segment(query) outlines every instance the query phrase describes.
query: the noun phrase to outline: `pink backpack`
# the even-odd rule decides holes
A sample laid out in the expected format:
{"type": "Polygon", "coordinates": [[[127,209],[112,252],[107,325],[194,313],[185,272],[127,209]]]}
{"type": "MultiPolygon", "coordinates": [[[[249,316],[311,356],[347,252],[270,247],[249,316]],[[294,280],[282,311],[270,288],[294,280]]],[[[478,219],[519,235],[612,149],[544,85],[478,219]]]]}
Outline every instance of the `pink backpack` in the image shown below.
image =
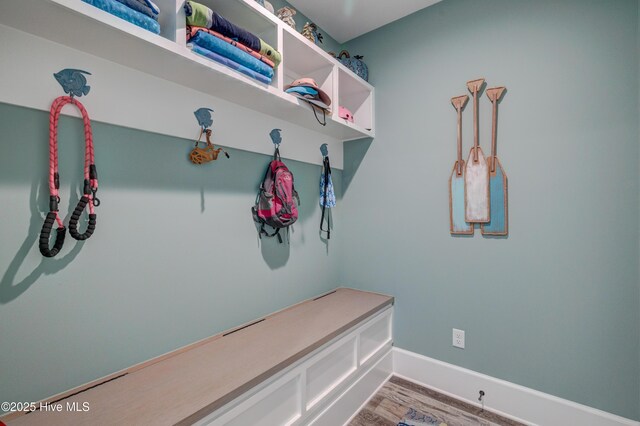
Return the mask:
{"type": "Polygon", "coordinates": [[[298,217],[298,211],[297,207],[300,203],[299,197],[294,185],[294,176],[280,158],[279,149],[276,149],[273,160],[269,164],[263,180],[260,186],[255,205],[252,209],[254,221],[260,225],[260,238],[264,235],[270,237],[277,236],[280,243],[282,243],[282,238],[279,232],[281,228],[286,228],[295,223],[298,217]],[[276,230],[270,235],[265,229],[267,225],[276,230]],[[295,204],[294,197],[297,202],[295,204]]]}

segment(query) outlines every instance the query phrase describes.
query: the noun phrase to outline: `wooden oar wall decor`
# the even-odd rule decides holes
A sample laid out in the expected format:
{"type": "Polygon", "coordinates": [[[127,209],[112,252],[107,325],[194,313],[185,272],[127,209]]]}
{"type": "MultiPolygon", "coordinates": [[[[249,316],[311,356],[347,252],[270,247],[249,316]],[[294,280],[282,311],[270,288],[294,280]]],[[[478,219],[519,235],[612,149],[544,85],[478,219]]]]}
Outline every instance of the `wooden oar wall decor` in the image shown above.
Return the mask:
{"type": "Polygon", "coordinates": [[[452,104],[457,112],[458,133],[457,144],[457,159],[454,165],[449,181],[449,196],[450,218],[450,232],[454,235],[473,235],[474,231],[474,225],[465,221],[465,184],[464,175],[465,163],[462,157],[462,111],[470,98],[466,95],[451,98],[452,104]]]}
{"type": "Polygon", "coordinates": [[[492,124],[491,155],[486,158],[479,143],[478,108],[478,101],[485,85],[485,79],[477,79],[467,82],[467,88],[473,96],[473,117],[474,143],[469,152],[469,156],[466,162],[462,159],[462,112],[469,98],[467,95],[453,97],[451,101],[458,114],[458,136],[457,157],[449,181],[450,233],[454,235],[473,235],[476,223],[480,226],[483,235],[494,236],[508,236],[508,215],[507,178],[503,168],[497,156],[497,107],[506,89],[505,87],[495,87],[486,90],[487,96],[492,104],[492,124]]]}
{"type": "Polygon", "coordinates": [[[508,234],[508,217],[507,194],[507,177],[497,156],[497,109],[498,103],[506,89],[504,86],[487,89],[486,93],[493,105],[492,118],[492,150],[489,158],[490,200],[490,205],[491,217],[489,222],[481,224],[481,231],[483,235],[493,235],[504,236],[508,234]]]}
{"type": "Polygon", "coordinates": [[[473,95],[473,113],[474,145],[470,150],[465,169],[465,218],[468,223],[485,223],[490,221],[489,177],[486,159],[479,143],[478,112],[478,97],[481,92],[484,85],[484,79],[468,81],[467,85],[469,90],[473,95]]]}

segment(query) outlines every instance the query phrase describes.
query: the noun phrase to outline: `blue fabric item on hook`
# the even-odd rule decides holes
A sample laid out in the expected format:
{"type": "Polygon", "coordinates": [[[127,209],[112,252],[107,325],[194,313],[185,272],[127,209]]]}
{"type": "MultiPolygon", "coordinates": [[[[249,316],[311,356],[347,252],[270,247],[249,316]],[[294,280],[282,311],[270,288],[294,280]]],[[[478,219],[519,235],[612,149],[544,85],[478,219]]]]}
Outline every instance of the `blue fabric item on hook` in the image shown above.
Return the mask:
{"type": "Polygon", "coordinates": [[[160,34],[160,24],[155,20],[122,4],[115,0],[81,0],[84,2],[93,6],[144,29],[156,34],[160,34]]]}
{"type": "Polygon", "coordinates": [[[321,172],[320,183],[320,198],[319,203],[321,207],[331,208],[336,206],[336,199],[333,185],[331,175],[329,172],[328,178],[325,183],[325,177],[324,166],[321,172]],[[327,187],[327,192],[326,199],[324,198],[325,184],[327,187]]]}
{"type": "Polygon", "coordinates": [[[271,79],[240,64],[230,59],[208,50],[197,45],[188,45],[192,50],[195,53],[215,61],[219,63],[227,66],[252,78],[260,82],[267,84],[271,84],[271,79]]]}

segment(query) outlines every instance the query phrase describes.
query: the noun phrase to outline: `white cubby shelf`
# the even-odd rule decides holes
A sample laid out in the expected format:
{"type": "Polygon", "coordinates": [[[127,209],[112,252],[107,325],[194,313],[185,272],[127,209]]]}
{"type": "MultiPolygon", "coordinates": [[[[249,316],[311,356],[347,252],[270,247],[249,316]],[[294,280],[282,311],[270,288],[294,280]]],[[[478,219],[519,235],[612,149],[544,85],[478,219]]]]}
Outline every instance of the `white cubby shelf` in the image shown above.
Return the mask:
{"type": "Polygon", "coordinates": [[[155,0],[161,10],[160,18],[161,34],[156,35],[79,0],[22,0],[1,2],[0,7],[0,24],[10,27],[189,88],[309,129],[340,141],[345,141],[375,136],[374,111],[374,88],[253,0],[199,0],[233,23],[255,34],[281,52],[283,61],[277,68],[271,85],[260,83],[229,68],[195,54],[186,47],[184,0],[155,0]],[[282,90],[292,79],[311,76],[332,99],[331,114],[327,116],[327,124],[324,128],[316,122],[310,106],[282,90]],[[355,123],[349,123],[338,117],[338,105],[348,107],[355,114],[355,123]]]}

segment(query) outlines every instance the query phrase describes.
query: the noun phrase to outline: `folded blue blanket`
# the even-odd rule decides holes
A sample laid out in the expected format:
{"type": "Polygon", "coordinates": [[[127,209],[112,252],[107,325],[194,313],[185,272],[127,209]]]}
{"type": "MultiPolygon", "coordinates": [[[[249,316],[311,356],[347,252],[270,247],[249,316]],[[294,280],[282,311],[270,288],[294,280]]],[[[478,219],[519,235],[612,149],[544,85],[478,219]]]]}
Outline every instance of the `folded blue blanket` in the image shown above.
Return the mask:
{"type": "Polygon", "coordinates": [[[155,20],[124,5],[115,0],[81,0],[84,2],[92,5],[109,13],[133,24],[156,34],[160,34],[160,24],[155,20]]]}
{"type": "Polygon", "coordinates": [[[189,42],[210,51],[218,54],[254,71],[263,75],[270,79],[274,76],[274,70],[262,61],[254,57],[232,45],[210,34],[203,31],[199,31],[191,38],[189,42]]]}
{"type": "Polygon", "coordinates": [[[271,79],[244,66],[228,58],[222,56],[216,53],[203,48],[197,45],[191,45],[192,51],[207,58],[227,66],[256,80],[263,83],[267,84],[271,84],[271,79]]]}
{"type": "Polygon", "coordinates": [[[190,1],[186,1],[184,7],[185,12],[187,19],[187,25],[203,27],[213,30],[229,38],[233,39],[257,52],[261,52],[261,41],[257,36],[242,28],[237,26],[206,6],[196,2],[190,1]]]}
{"type": "Polygon", "coordinates": [[[115,0],[128,7],[149,17],[157,21],[158,19],[158,14],[153,11],[143,0],[115,0]]]}
{"type": "Polygon", "coordinates": [[[246,30],[235,25],[217,13],[213,12],[211,29],[228,37],[234,39],[255,51],[259,52],[261,49],[260,39],[255,35],[246,30]]]}
{"type": "Polygon", "coordinates": [[[143,1],[148,7],[152,9],[152,10],[155,14],[159,14],[160,13],[160,9],[158,7],[153,1],[149,0],[141,0],[139,1],[143,1]]]}

